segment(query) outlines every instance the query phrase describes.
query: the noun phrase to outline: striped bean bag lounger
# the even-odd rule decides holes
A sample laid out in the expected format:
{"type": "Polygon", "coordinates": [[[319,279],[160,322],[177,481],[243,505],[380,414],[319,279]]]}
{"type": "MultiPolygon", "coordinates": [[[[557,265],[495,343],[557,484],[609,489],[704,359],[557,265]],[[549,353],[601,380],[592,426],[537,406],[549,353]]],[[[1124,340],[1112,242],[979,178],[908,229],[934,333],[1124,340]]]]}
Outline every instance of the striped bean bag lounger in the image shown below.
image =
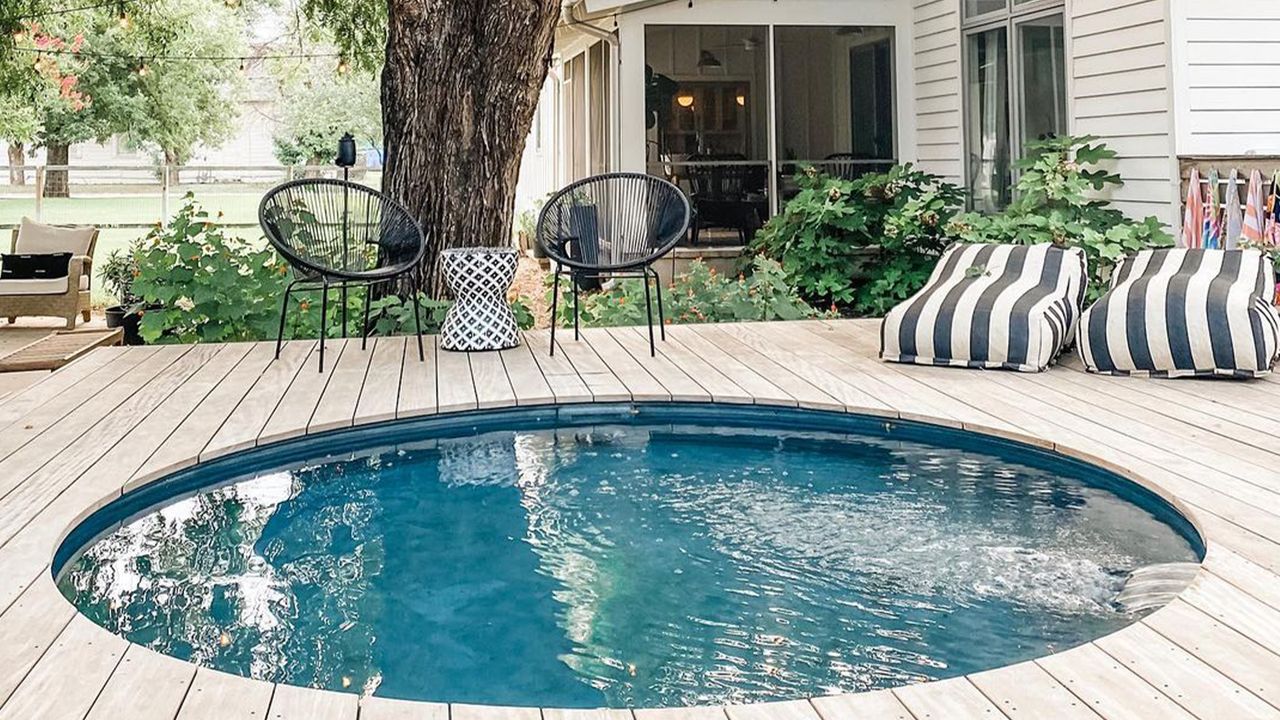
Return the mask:
{"type": "Polygon", "coordinates": [[[881,325],[881,359],[893,362],[1039,372],[1049,367],[1072,338],[1082,305],[1086,281],[1084,253],[1078,249],[1042,245],[956,244],[945,250],[925,287],[889,312],[881,325]]]}
{"type": "Polygon", "coordinates": [[[1084,314],[1079,331],[1079,351],[1088,371],[1110,374],[1170,377],[1211,375],[1247,378],[1267,375],[1277,359],[1280,330],[1280,317],[1271,302],[1275,295],[1275,273],[1270,261],[1257,250],[1163,249],[1142,251],[1122,262],[1114,274],[1111,288],[1084,314]]]}

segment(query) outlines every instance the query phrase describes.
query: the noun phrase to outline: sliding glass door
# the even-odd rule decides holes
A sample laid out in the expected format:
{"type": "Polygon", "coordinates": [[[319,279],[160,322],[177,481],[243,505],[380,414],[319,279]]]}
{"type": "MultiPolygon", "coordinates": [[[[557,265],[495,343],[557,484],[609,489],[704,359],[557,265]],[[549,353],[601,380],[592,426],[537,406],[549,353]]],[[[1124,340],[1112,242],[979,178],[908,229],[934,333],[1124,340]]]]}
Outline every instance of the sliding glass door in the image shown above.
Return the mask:
{"type": "Polygon", "coordinates": [[[704,244],[742,244],[748,241],[795,188],[793,177],[802,165],[815,165],[832,174],[850,178],[890,167],[896,160],[894,33],[891,27],[858,26],[652,25],[646,27],[646,155],[649,172],[671,179],[688,192],[697,211],[698,227],[694,240],[704,244]]]}

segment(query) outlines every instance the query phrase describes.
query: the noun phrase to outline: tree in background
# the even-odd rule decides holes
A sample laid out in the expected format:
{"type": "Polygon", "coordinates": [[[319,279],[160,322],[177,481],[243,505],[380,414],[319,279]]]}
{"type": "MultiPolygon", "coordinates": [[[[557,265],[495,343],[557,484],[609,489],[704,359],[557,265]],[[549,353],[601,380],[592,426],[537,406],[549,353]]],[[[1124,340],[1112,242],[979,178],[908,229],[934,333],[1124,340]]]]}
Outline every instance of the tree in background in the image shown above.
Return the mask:
{"type": "Polygon", "coordinates": [[[515,190],[521,156],[552,55],[554,34],[561,12],[560,0],[302,0],[305,12],[318,25],[345,29],[334,38],[356,64],[382,65],[382,108],[386,151],[383,190],[410,209],[424,229],[429,247],[422,266],[428,289],[436,296],[443,294],[443,283],[436,273],[438,253],[445,248],[472,245],[500,246],[510,242],[515,190]]]}
{"type": "MultiPolygon", "coordinates": [[[[123,5],[126,14],[109,7],[58,14],[59,5],[38,0],[24,0],[29,15],[43,20],[1,21],[9,30],[2,41],[4,96],[16,107],[31,108],[38,130],[34,137],[20,138],[16,132],[6,139],[45,146],[49,166],[67,166],[70,145],[90,141],[103,142],[118,134],[140,147],[152,149],[162,162],[185,163],[198,143],[217,145],[230,136],[237,109],[235,97],[243,80],[226,62],[167,60],[159,56],[203,57],[243,54],[244,24],[227,4],[202,0],[157,0],[123,5]]],[[[70,193],[65,169],[46,172],[45,196],[66,197],[70,193]]]]}
{"type": "Polygon", "coordinates": [[[337,73],[332,63],[323,64],[316,62],[298,66],[277,68],[275,74],[279,83],[279,124],[273,137],[274,154],[283,165],[319,165],[332,163],[339,139],[348,131],[360,142],[368,142],[376,147],[382,144],[382,123],[378,81],[373,74],[361,70],[337,73]]]}
{"type": "MultiPolygon", "coordinates": [[[[47,148],[49,165],[67,165],[69,142],[61,142],[64,137],[83,139],[95,137],[102,119],[93,105],[93,96],[84,89],[83,73],[92,64],[85,54],[85,36],[75,26],[64,23],[47,27],[39,22],[27,21],[9,36],[15,47],[8,54],[3,79],[5,87],[0,103],[13,109],[0,131],[10,144],[10,160],[21,160],[28,144],[42,144],[47,148]]],[[[61,169],[46,174],[46,195],[62,197],[67,195],[66,173],[61,169]]]]}
{"type": "Polygon", "coordinates": [[[120,103],[117,116],[129,119],[126,126],[115,129],[133,144],[152,153],[161,164],[170,166],[176,182],[177,167],[190,161],[196,146],[218,147],[232,137],[239,110],[238,101],[245,84],[237,61],[164,59],[168,57],[197,58],[242,56],[247,52],[243,22],[227,3],[204,0],[153,0],[136,6],[128,28],[121,27],[118,20],[101,28],[95,48],[105,55],[128,55],[138,60],[101,60],[110,66],[110,79],[129,92],[111,96],[120,103]]]}
{"type": "Polygon", "coordinates": [[[0,140],[8,143],[9,184],[14,185],[26,185],[24,166],[27,146],[37,138],[42,128],[40,118],[35,108],[11,89],[0,90],[0,140]]]}

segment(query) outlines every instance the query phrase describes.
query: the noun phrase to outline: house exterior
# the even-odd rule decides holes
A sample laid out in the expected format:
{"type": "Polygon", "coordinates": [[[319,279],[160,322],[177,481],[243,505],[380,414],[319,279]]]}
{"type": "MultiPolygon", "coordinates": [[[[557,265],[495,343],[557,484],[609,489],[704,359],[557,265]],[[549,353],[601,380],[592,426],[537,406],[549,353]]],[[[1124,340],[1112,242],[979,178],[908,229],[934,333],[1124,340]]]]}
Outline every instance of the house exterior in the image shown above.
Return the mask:
{"type": "Polygon", "coordinates": [[[1280,155],[1280,78],[1273,65],[1280,56],[1280,8],[1274,0],[907,0],[570,0],[559,32],[555,59],[525,158],[517,207],[529,207],[548,192],[580,177],[613,169],[664,174],[692,192],[742,191],[761,215],[775,213],[790,193],[787,178],[799,163],[825,164],[832,172],[848,173],[908,161],[968,188],[978,209],[994,210],[1008,203],[1016,177],[1013,163],[1027,141],[1050,133],[1096,134],[1120,154],[1113,167],[1126,181],[1108,197],[1122,210],[1177,226],[1184,170],[1188,164],[1273,168],[1280,155]]]}

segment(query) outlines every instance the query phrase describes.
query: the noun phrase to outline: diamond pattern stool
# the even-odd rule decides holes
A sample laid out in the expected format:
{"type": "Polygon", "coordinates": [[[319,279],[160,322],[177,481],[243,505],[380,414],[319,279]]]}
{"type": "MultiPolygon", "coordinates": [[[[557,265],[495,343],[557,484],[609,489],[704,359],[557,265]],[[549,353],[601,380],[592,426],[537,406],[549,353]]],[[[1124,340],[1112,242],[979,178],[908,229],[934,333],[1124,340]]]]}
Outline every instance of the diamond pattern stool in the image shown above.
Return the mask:
{"type": "Polygon", "coordinates": [[[518,252],[512,248],[456,248],[441,252],[441,269],[454,297],[442,327],[440,340],[442,349],[456,351],[475,351],[498,350],[519,346],[520,341],[517,324],[506,298],[506,294],[514,279],[518,263],[518,252]]]}

